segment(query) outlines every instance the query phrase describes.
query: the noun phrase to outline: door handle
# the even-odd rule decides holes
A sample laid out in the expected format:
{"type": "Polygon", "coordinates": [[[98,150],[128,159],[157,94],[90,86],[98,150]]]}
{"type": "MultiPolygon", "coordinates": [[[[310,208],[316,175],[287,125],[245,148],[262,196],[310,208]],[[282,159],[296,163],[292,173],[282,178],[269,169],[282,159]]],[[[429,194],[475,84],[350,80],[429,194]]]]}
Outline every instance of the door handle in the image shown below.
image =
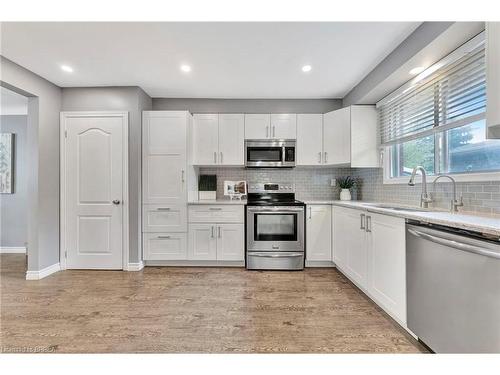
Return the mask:
{"type": "Polygon", "coordinates": [[[328,153],[326,152],[324,152],[324,162],[327,163],[328,161],[328,153]]]}
{"type": "Polygon", "coordinates": [[[217,164],[217,152],[214,151],[214,164],[217,164]]]}
{"type": "Polygon", "coordinates": [[[185,181],[185,171],[183,170],[181,170],[181,180],[183,184],[185,181]]]}
{"type": "Polygon", "coordinates": [[[120,200],[116,200],[116,199],[111,202],[115,205],[119,205],[121,203],[120,200]]]}
{"type": "Polygon", "coordinates": [[[366,216],[366,232],[370,232],[372,231],[371,228],[371,216],[366,216]]]}
{"type": "Polygon", "coordinates": [[[223,162],[223,154],[224,153],[220,152],[220,158],[219,163],[222,164],[223,162]]]}
{"type": "Polygon", "coordinates": [[[223,209],[219,207],[210,207],[209,210],[215,211],[219,211],[223,209]]]}
{"type": "Polygon", "coordinates": [[[365,230],[366,229],[365,224],[365,216],[367,215],[363,214],[360,214],[360,228],[361,230],[365,230]]]}
{"type": "Polygon", "coordinates": [[[158,239],[170,239],[170,236],[157,236],[158,239]]]}
{"type": "Polygon", "coordinates": [[[218,238],[221,238],[221,229],[219,225],[218,228],[218,238]]]}
{"type": "Polygon", "coordinates": [[[257,257],[279,258],[299,257],[301,257],[305,254],[301,253],[281,253],[283,254],[269,253],[260,252],[258,253],[248,253],[248,256],[257,257]]]}
{"type": "Polygon", "coordinates": [[[322,164],[321,163],[322,159],[322,155],[321,154],[323,153],[319,152],[318,153],[318,163],[322,164]]]}
{"type": "Polygon", "coordinates": [[[156,209],[158,210],[156,211],[168,211],[172,208],[168,207],[161,207],[156,209]]]}
{"type": "Polygon", "coordinates": [[[312,207],[309,207],[309,219],[312,219],[312,207]]]}
{"type": "Polygon", "coordinates": [[[211,238],[214,238],[214,226],[211,226],[211,238]]]}

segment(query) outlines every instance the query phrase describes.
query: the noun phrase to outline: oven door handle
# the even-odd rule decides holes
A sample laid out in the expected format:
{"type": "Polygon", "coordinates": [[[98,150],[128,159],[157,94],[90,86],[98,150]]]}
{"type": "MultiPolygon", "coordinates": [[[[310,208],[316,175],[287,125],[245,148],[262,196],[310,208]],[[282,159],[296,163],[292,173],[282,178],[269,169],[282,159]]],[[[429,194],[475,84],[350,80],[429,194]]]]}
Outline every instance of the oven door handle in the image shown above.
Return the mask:
{"type": "Polygon", "coordinates": [[[270,253],[260,252],[258,253],[248,253],[249,256],[263,257],[274,258],[280,258],[297,257],[301,257],[305,254],[301,253],[286,253],[282,254],[270,253]]]}
{"type": "Polygon", "coordinates": [[[274,213],[278,214],[283,213],[288,213],[292,212],[294,213],[298,212],[302,212],[305,210],[302,208],[291,208],[287,209],[279,208],[274,209],[270,208],[261,208],[247,207],[247,210],[253,212],[257,212],[262,213],[260,212],[269,213],[274,213]]]}

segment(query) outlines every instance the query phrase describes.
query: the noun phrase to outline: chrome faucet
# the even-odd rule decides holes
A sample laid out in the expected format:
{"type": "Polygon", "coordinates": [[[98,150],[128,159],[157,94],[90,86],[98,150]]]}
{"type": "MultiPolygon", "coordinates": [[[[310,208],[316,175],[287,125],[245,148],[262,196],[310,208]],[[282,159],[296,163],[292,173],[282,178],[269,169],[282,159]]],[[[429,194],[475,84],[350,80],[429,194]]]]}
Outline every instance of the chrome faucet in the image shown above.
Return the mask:
{"type": "Polygon", "coordinates": [[[452,212],[456,212],[458,211],[458,207],[462,207],[464,205],[463,200],[463,196],[461,195],[459,200],[457,199],[456,188],[456,183],[455,179],[448,175],[441,175],[437,176],[433,183],[434,184],[434,188],[435,190],[435,185],[439,178],[447,178],[451,180],[453,187],[453,197],[450,202],[450,211],[452,212]]]}
{"type": "Polygon", "coordinates": [[[419,170],[421,171],[422,179],[422,191],[421,195],[420,206],[427,209],[432,200],[427,191],[427,184],[426,173],[424,167],[420,166],[416,166],[413,170],[410,179],[408,183],[409,186],[415,186],[415,182],[414,182],[417,171],[419,170]]]}

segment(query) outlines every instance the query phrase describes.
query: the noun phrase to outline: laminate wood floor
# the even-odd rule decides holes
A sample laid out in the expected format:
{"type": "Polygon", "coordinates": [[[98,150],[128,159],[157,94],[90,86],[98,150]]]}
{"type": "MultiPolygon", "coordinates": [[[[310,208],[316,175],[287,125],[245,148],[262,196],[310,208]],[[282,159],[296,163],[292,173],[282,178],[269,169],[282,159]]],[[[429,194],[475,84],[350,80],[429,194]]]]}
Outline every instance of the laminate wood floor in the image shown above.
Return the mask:
{"type": "Polygon", "coordinates": [[[25,281],[24,255],[2,254],[1,259],[1,296],[0,345],[3,352],[36,350],[60,352],[136,352],[271,353],[404,353],[426,352],[424,348],[385,314],[335,269],[307,269],[303,272],[253,272],[238,268],[213,268],[147,267],[141,272],[103,271],[62,271],[38,281],[25,281]]]}

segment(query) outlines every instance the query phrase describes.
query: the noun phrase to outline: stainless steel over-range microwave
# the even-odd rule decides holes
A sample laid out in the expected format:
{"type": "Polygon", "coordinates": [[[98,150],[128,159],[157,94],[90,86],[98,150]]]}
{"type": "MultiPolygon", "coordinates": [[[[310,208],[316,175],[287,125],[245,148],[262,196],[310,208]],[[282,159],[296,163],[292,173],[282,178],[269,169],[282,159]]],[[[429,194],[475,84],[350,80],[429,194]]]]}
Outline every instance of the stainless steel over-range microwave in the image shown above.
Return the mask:
{"type": "Polygon", "coordinates": [[[245,166],[251,168],[288,168],[295,167],[296,163],[296,140],[272,139],[264,139],[262,140],[245,140],[245,166]]]}

